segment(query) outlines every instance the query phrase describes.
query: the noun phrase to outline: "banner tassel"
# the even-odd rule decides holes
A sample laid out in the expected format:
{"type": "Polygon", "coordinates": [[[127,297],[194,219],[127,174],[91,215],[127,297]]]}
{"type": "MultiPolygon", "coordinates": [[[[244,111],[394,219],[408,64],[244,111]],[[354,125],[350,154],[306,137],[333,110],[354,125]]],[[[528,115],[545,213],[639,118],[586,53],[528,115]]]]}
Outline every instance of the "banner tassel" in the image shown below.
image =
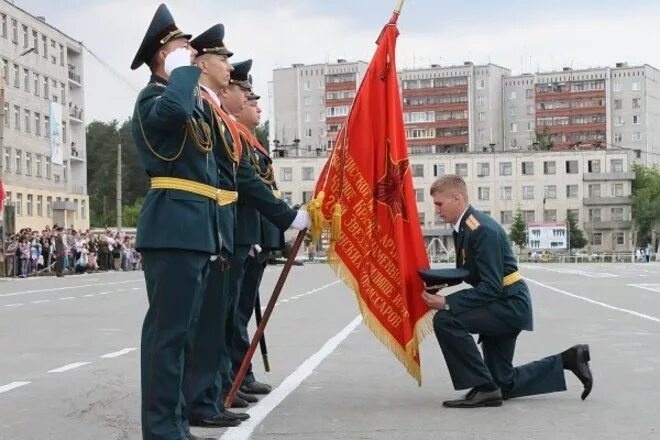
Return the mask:
{"type": "Polygon", "coordinates": [[[321,209],[325,194],[324,191],[320,191],[315,198],[308,203],[307,207],[307,211],[310,217],[311,223],[311,227],[310,229],[312,241],[314,243],[319,243],[321,235],[325,221],[321,209]]]}

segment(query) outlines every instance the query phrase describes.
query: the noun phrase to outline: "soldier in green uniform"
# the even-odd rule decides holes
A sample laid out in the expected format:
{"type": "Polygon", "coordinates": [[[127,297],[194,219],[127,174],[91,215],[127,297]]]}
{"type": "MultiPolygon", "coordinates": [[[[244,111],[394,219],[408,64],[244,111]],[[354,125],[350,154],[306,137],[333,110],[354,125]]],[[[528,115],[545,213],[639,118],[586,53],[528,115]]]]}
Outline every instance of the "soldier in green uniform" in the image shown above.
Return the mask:
{"type": "Polygon", "coordinates": [[[201,81],[203,104],[207,115],[213,119],[214,155],[216,162],[219,188],[234,195],[229,203],[219,207],[217,215],[222,236],[220,254],[212,266],[211,275],[206,286],[203,303],[196,334],[190,349],[184,384],[190,424],[198,426],[234,426],[249,416],[244,414],[229,413],[224,407],[224,399],[220,372],[229,362],[226,341],[227,320],[231,317],[233,291],[227,284],[237,247],[235,243],[236,213],[236,201],[254,206],[272,222],[282,229],[290,227],[301,229],[308,227],[309,217],[305,211],[294,211],[283,202],[275,197],[257,176],[247,157],[243,155],[238,131],[234,120],[224,109],[224,103],[218,99],[218,94],[229,86],[231,68],[226,59],[231,54],[223,44],[224,27],[218,23],[191,41],[191,45],[198,53],[197,65],[202,69],[201,81]]]}
{"type": "MultiPolygon", "coordinates": [[[[284,245],[284,235],[282,231],[257,212],[256,221],[258,234],[251,234],[248,238],[245,233],[240,236],[244,241],[240,244],[247,245],[246,241],[253,241],[249,254],[245,262],[242,277],[239,281],[240,291],[235,318],[235,326],[231,335],[230,355],[232,363],[232,376],[236,375],[250,344],[247,327],[254,310],[256,299],[259,294],[259,288],[270,251],[282,249],[284,245]]],[[[252,164],[261,180],[272,189],[274,194],[279,197],[270,156],[268,151],[253,134],[260,122],[261,109],[258,104],[259,96],[253,93],[251,75],[248,81],[243,83],[250,88],[247,103],[238,117],[238,121],[244,148],[244,154],[248,155],[252,164]]],[[[266,394],[271,391],[271,387],[256,380],[250,366],[240,389],[250,396],[254,394],[266,394]]]]}
{"type": "Polygon", "coordinates": [[[220,238],[217,223],[217,193],[218,175],[209,135],[210,120],[201,107],[197,86],[201,70],[190,63],[196,52],[187,44],[191,36],[179,30],[165,5],[161,5],[155,13],[131,67],[136,70],[144,63],[150,68],[152,75],[149,83],[138,96],[132,121],[132,134],[144,169],[151,178],[151,188],[147,193],[138,224],[136,247],[142,254],[149,305],[143,324],[141,345],[142,431],[144,440],[173,440],[194,439],[182,417],[184,405],[181,387],[184,365],[184,348],[195,329],[193,324],[198,316],[203,293],[203,284],[208,271],[210,256],[219,253],[220,238]]]}
{"type": "Polygon", "coordinates": [[[429,307],[438,310],[433,321],[435,333],[442,350],[455,390],[471,389],[463,399],[444,401],[444,407],[469,408],[501,405],[503,400],[518,397],[566,390],[564,370],[571,370],[585,386],[581,396],[585,400],[592,388],[593,380],[589,365],[590,357],[588,345],[577,345],[563,352],[514,368],[512,362],[517,337],[522,330],[532,331],[532,303],[527,285],[521,277],[506,232],[490,216],[480,213],[469,205],[465,182],[459,175],[445,175],[434,182],[430,191],[437,213],[447,222],[453,225],[457,268],[465,268],[470,273],[464,280],[473,287],[445,296],[423,293],[424,300],[429,307]],[[479,334],[483,352],[482,356],[471,334],[479,334]]]}

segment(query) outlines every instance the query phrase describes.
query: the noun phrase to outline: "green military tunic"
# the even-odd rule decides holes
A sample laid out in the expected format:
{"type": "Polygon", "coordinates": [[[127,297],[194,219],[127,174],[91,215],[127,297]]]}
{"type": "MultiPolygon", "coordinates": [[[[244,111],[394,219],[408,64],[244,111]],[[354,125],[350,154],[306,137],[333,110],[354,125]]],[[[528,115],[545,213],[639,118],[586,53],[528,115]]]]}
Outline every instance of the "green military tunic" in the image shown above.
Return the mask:
{"type": "Polygon", "coordinates": [[[520,277],[515,259],[505,231],[489,216],[469,207],[461,219],[458,233],[454,233],[457,260],[455,266],[469,270],[469,274],[465,280],[471,287],[445,296],[449,310],[439,310],[434,317],[434,330],[444,355],[455,389],[465,389],[489,384],[500,386],[504,398],[510,398],[566,390],[561,355],[554,355],[514,368],[512,362],[517,337],[521,330],[532,330],[532,303],[527,285],[520,277]],[[479,334],[483,352],[482,356],[471,334],[479,334]]]}

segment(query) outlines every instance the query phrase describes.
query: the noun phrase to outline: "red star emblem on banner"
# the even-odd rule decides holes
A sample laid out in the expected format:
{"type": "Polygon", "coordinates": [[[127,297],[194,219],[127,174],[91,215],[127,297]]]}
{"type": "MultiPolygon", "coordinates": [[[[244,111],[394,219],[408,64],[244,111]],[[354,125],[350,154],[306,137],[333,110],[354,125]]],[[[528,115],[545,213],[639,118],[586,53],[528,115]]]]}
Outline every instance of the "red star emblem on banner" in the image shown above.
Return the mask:
{"type": "Polygon", "coordinates": [[[387,139],[386,156],[386,170],[385,174],[376,184],[374,191],[374,197],[377,201],[387,205],[394,221],[397,215],[400,215],[404,221],[408,221],[407,211],[405,203],[404,188],[404,177],[409,169],[409,161],[407,158],[395,162],[392,158],[390,152],[390,141],[387,139]]]}

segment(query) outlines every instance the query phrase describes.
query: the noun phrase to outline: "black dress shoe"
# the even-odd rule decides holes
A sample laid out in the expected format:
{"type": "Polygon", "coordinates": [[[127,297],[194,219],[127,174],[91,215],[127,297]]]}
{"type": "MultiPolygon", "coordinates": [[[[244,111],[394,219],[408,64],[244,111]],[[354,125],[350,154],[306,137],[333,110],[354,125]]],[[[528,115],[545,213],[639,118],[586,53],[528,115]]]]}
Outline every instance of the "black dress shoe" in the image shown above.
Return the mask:
{"type": "Polygon", "coordinates": [[[571,366],[571,370],[578,378],[582,382],[584,389],[581,395],[581,399],[585,400],[592,390],[593,384],[593,376],[589,365],[590,357],[589,346],[585,344],[573,346],[570,350],[574,351],[575,357],[575,364],[571,366]]]}
{"type": "Polygon", "coordinates": [[[248,402],[249,403],[257,403],[259,400],[255,395],[251,394],[244,393],[239,390],[238,392],[237,390],[236,396],[248,402]]]}
{"type": "Polygon", "coordinates": [[[227,417],[241,421],[241,422],[246,420],[250,418],[250,416],[248,413],[236,412],[226,411],[225,413],[227,417]]]}
{"type": "Polygon", "coordinates": [[[499,388],[493,391],[481,391],[474,387],[470,392],[468,392],[464,398],[460,399],[446,401],[442,402],[444,406],[450,408],[466,408],[489,407],[494,407],[501,406],[503,402],[502,394],[499,388]]]}
{"type": "Polygon", "coordinates": [[[239,426],[241,422],[239,419],[228,416],[227,413],[219,413],[212,416],[205,418],[201,419],[191,418],[188,423],[192,426],[201,427],[232,427],[239,426]]]}
{"type": "MultiPolygon", "coordinates": [[[[250,403],[237,395],[235,395],[235,396],[232,403],[231,408],[248,408],[250,403]]],[[[224,405],[224,403],[226,399],[226,396],[224,396],[222,401],[224,405]]]]}
{"type": "Polygon", "coordinates": [[[270,385],[262,383],[257,381],[241,385],[240,389],[243,393],[252,394],[268,394],[272,391],[272,387],[270,385]]]}

